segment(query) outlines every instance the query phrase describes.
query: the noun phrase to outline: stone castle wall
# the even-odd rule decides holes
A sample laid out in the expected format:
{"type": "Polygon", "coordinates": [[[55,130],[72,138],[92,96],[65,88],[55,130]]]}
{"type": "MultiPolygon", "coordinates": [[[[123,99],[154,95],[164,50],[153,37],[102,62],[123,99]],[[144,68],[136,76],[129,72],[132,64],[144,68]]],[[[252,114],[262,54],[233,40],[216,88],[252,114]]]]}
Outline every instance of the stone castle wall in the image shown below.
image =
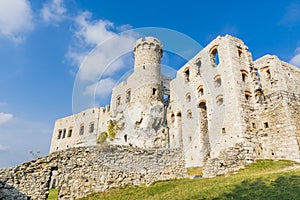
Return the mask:
{"type": "Polygon", "coordinates": [[[168,150],[146,150],[134,148],[129,148],[117,146],[100,147],[85,147],[73,148],[63,151],[59,151],[51,154],[45,157],[36,159],[18,166],[5,169],[0,169],[0,199],[6,200],[17,199],[35,199],[40,200],[47,199],[48,192],[50,185],[55,177],[56,183],[59,193],[59,199],[73,199],[85,196],[91,193],[97,192],[101,192],[107,189],[127,185],[133,185],[150,184],[155,181],[168,179],[186,177],[185,163],[182,152],[178,149],[168,150]]]}

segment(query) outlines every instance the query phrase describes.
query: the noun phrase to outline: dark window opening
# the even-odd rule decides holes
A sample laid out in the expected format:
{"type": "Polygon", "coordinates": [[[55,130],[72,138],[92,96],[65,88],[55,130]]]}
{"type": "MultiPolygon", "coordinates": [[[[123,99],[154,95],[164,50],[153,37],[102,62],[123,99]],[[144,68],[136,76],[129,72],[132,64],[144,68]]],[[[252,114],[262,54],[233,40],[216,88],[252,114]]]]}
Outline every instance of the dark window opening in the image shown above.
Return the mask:
{"type": "Polygon", "coordinates": [[[199,60],[196,62],[197,68],[197,75],[201,76],[201,63],[202,65],[201,60],[199,60]]]}
{"type": "Polygon", "coordinates": [[[130,102],[131,98],[131,90],[128,90],[126,94],[126,103],[130,102]]]}
{"type": "Polygon", "coordinates": [[[219,75],[215,76],[214,81],[215,88],[216,87],[220,87],[222,84],[221,77],[222,76],[219,75]]]}
{"type": "Polygon", "coordinates": [[[246,81],[247,75],[243,73],[242,76],[242,81],[245,82],[246,81]]]}
{"type": "Polygon", "coordinates": [[[124,137],[125,142],[127,142],[127,134],[125,134],[124,137]]]}
{"type": "Polygon", "coordinates": [[[89,129],[89,133],[93,133],[94,131],[94,122],[92,122],[91,124],[90,122],[89,129]]]}
{"type": "Polygon", "coordinates": [[[189,139],[190,143],[192,141],[192,137],[190,135],[189,139]]]}
{"type": "Polygon", "coordinates": [[[247,91],[245,93],[245,98],[248,102],[250,100],[251,96],[251,92],[247,91]]]}
{"type": "Polygon", "coordinates": [[[222,105],[224,101],[223,96],[224,95],[220,95],[216,97],[216,101],[217,105],[222,105]]]}
{"type": "Polygon", "coordinates": [[[145,69],[145,65],[143,65],[143,69],[145,69]]]}
{"type": "Polygon", "coordinates": [[[179,117],[181,117],[181,112],[178,112],[176,116],[179,117]]]}
{"type": "Polygon", "coordinates": [[[152,95],[156,95],[157,90],[158,89],[154,88],[152,90],[152,95]]]}
{"type": "Polygon", "coordinates": [[[81,125],[80,128],[79,134],[82,135],[84,134],[84,125],[81,125]]]}
{"type": "Polygon", "coordinates": [[[198,104],[198,107],[203,110],[206,111],[207,110],[206,105],[206,103],[204,102],[202,102],[198,104]]]}
{"type": "Polygon", "coordinates": [[[186,96],[186,102],[190,102],[191,101],[191,97],[190,93],[187,93],[186,96]]]}
{"type": "Polygon", "coordinates": [[[58,135],[57,139],[60,139],[62,134],[62,130],[60,130],[58,131],[58,135]]]}
{"type": "Polygon", "coordinates": [[[252,123],[252,128],[256,128],[256,124],[254,123],[252,123]]]}
{"type": "Polygon", "coordinates": [[[226,134],[226,129],[224,128],[222,128],[222,134],[226,134]]]}
{"type": "Polygon", "coordinates": [[[269,128],[269,126],[268,122],[265,122],[264,124],[264,128],[269,128]]]}
{"type": "Polygon", "coordinates": [[[187,112],[187,118],[190,119],[192,118],[192,112],[193,111],[189,110],[187,112]]]}
{"type": "Polygon", "coordinates": [[[66,129],[63,129],[63,133],[62,138],[65,138],[66,134],[66,129]]]}
{"type": "Polygon", "coordinates": [[[238,53],[239,57],[242,57],[242,54],[243,52],[241,48],[238,48],[238,53]]]}
{"type": "Polygon", "coordinates": [[[266,77],[267,79],[271,79],[271,74],[269,69],[267,69],[266,72],[266,77]]]}
{"type": "Polygon", "coordinates": [[[199,87],[197,88],[199,96],[202,96],[204,94],[204,90],[202,85],[199,85],[201,86],[197,86],[199,87]]]}
{"type": "Polygon", "coordinates": [[[116,106],[119,106],[121,103],[121,96],[118,96],[116,102],[116,106]]]}
{"type": "Polygon", "coordinates": [[[186,82],[189,82],[190,80],[190,72],[188,68],[184,71],[184,75],[186,82]]]}
{"type": "Polygon", "coordinates": [[[171,116],[171,122],[174,123],[175,119],[174,113],[172,113],[171,116]]]}
{"type": "Polygon", "coordinates": [[[72,136],[72,129],[69,129],[68,134],[67,136],[70,137],[72,136]]]}

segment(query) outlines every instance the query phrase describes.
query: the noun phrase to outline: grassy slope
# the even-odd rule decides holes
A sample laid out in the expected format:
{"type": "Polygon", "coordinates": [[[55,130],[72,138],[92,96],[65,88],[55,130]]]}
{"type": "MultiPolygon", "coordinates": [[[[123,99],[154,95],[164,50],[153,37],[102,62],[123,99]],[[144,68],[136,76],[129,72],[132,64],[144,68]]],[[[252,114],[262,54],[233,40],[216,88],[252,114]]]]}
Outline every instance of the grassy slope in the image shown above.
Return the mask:
{"type": "Polygon", "coordinates": [[[263,160],[265,161],[260,161],[240,171],[236,174],[232,174],[227,177],[221,176],[210,179],[184,179],[161,181],[155,183],[148,187],[144,186],[130,186],[119,188],[109,190],[103,193],[92,194],[81,200],[116,199],[196,199],[241,199],[245,200],[249,199],[258,200],[276,199],[287,200],[300,199],[300,169],[292,170],[285,170],[283,169],[296,164],[289,161],[275,161],[263,160]]]}

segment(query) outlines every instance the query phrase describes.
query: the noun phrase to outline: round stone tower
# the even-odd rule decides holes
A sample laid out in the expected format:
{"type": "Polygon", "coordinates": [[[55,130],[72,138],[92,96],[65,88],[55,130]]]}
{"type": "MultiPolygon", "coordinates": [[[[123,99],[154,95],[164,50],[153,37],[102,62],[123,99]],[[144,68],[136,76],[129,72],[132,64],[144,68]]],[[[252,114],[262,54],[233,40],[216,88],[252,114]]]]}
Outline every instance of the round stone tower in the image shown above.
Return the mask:
{"type": "Polygon", "coordinates": [[[146,103],[153,100],[160,101],[162,100],[161,75],[161,67],[162,49],[162,45],[160,41],[156,38],[152,37],[146,37],[138,40],[137,41],[134,48],[135,63],[134,64],[134,82],[135,90],[132,96],[132,102],[137,102],[138,101],[142,103],[146,103]]]}

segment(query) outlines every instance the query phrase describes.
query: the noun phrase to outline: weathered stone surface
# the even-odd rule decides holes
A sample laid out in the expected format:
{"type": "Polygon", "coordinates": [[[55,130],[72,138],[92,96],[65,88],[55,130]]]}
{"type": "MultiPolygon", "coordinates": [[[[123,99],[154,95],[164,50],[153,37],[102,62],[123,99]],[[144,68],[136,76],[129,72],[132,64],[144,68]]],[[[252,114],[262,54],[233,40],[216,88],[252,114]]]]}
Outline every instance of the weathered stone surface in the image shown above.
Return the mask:
{"type": "Polygon", "coordinates": [[[50,187],[51,179],[55,178],[57,187],[59,191],[59,199],[73,199],[85,196],[94,192],[100,192],[113,187],[117,187],[127,185],[133,185],[150,184],[155,181],[176,178],[185,177],[186,175],[184,159],[181,150],[177,149],[170,150],[166,149],[160,149],[146,150],[135,148],[115,146],[108,146],[106,147],[88,147],[72,148],[68,150],[56,152],[44,157],[23,164],[19,166],[5,169],[0,169],[0,199],[8,200],[9,199],[26,199],[28,198],[41,200],[46,198],[50,187]]]}

